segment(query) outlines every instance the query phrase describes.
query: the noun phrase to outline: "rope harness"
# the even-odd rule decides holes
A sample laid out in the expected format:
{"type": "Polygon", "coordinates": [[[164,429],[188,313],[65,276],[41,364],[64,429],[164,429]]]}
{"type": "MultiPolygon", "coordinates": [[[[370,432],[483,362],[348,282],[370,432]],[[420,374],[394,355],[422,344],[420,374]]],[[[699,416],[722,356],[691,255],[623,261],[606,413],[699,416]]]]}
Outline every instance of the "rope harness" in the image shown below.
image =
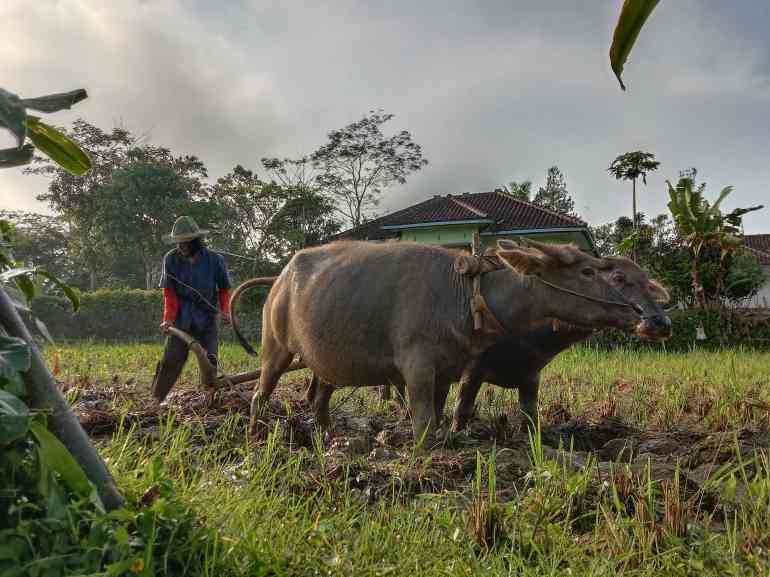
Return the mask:
{"type": "MultiPolygon", "coordinates": [[[[481,256],[470,256],[462,255],[455,260],[455,269],[460,275],[472,276],[472,293],[470,301],[470,306],[474,324],[474,331],[481,331],[486,317],[491,330],[495,332],[508,333],[507,329],[502,325],[488,305],[481,291],[481,277],[488,272],[505,268],[496,256],[487,255],[481,256]]],[[[628,302],[617,289],[608,285],[610,292],[620,300],[609,300],[578,292],[552,283],[538,276],[533,275],[538,281],[553,289],[563,293],[590,301],[605,305],[631,308],[641,315],[642,320],[648,318],[638,305],[628,302]]]]}

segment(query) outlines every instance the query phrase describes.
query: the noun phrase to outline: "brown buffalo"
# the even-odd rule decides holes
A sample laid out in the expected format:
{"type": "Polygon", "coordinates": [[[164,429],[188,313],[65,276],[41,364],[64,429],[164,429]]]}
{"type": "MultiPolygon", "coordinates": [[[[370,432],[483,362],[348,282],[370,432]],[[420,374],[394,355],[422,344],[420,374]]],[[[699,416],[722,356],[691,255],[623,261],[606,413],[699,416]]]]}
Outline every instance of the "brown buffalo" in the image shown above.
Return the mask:
{"type": "MultiPolygon", "coordinates": [[[[483,381],[507,388],[518,388],[521,410],[532,424],[536,422],[540,371],[557,355],[574,344],[585,340],[593,333],[593,329],[549,320],[521,336],[507,335],[469,363],[462,377],[452,425],[452,431],[458,431],[464,427],[474,411],[475,400],[483,381]]],[[[657,341],[667,339],[671,333],[671,322],[661,305],[669,300],[668,292],[633,262],[623,257],[607,257],[600,274],[620,292],[626,300],[637,304],[644,310],[644,321],[636,333],[643,339],[657,341]]],[[[329,401],[335,388],[321,384],[314,376],[308,391],[308,399],[315,404],[320,424],[325,425],[329,401]]],[[[398,402],[405,408],[403,386],[396,384],[398,402]]],[[[389,385],[384,385],[382,398],[390,398],[389,385]]]]}
{"type": "MultiPolygon", "coordinates": [[[[470,361],[506,336],[523,335],[549,318],[587,327],[614,327],[630,331],[645,331],[646,324],[639,306],[628,301],[599,273],[607,267],[606,261],[584,254],[572,245],[548,245],[530,241],[525,249],[509,241],[499,241],[497,254],[505,267],[481,276],[481,292],[488,307],[483,330],[474,332],[471,308],[472,280],[456,271],[457,251],[413,243],[372,243],[347,241],[298,251],[275,282],[262,309],[262,367],[260,384],[252,400],[251,413],[253,430],[278,380],[297,353],[318,378],[335,386],[405,384],[410,403],[415,437],[430,436],[443,407],[450,382],[456,381],[470,361]]],[[[245,342],[234,323],[241,342],[245,342]]]]}

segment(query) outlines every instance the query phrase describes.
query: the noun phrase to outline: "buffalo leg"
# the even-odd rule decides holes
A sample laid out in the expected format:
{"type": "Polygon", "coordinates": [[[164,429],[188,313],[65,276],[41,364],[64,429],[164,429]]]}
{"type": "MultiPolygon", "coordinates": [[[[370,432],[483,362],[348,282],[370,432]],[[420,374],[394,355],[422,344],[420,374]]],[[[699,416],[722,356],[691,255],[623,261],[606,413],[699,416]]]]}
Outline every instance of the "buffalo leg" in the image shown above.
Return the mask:
{"type": "Polygon", "coordinates": [[[405,386],[403,383],[393,384],[396,390],[396,398],[399,405],[402,410],[406,410],[407,406],[406,401],[406,393],[405,386]]]}
{"type": "Polygon", "coordinates": [[[406,410],[406,395],[405,386],[401,383],[396,384],[390,384],[379,386],[380,399],[384,401],[389,401],[392,397],[391,389],[393,386],[396,390],[396,400],[402,410],[406,410]]]}
{"type": "Polygon", "coordinates": [[[405,374],[412,417],[413,430],[416,443],[424,442],[428,447],[432,443],[433,431],[436,425],[435,420],[435,412],[434,397],[436,380],[434,367],[430,366],[420,365],[419,360],[405,374]]]}
{"type": "Polygon", "coordinates": [[[250,410],[250,433],[253,434],[257,431],[258,421],[263,415],[264,409],[279,379],[291,363],[293,356],[290,352],[278,347],[277,343],[268,341],[268,345],[263,347],[263,360],[259,386],[252,398],[250,410]]]}
{"type": "Polygon", "coordinates": [[[317,426],[323,430],[328,430],[330,426],[329,406],[331,397],[334,391],[334,387],[322,382],[314,374],[312,383],[315,383],[316,392],[313,407],[317,426]]]}
{"type": "Polygon", "coordinates": [[[314,405],[318,394],[319,384],[319,380],[316,376],[315,373],[311,373],[311,378],[306,391],[306,400],[310,405],[314,405]]]}
{"type": "Polygon", "coordinates": [[[538,405],[539,381],[539,375],[537,374],[522,382],[518,387],[519,393],[519,401],[522,413],[525,415],[528,426],[537,425],[538,405]]]}
{"type": "Polygon", "coordinates": [[[440,426],[443,421],[444,409],[450,386],[449,382],[445,382],[443,383],[437,383],[436,386],[434,396],[434,409],[436,426],[440,426]]]}
{"type": "Polygon", "coordinates": [[[465,427],[475,411],[475,400],[482,384],[482,373],[475,364],[470,366],[463,372],[460,383],[457,402],[454,413],[452,427],[452,432],[459,432],[465,427]]]}

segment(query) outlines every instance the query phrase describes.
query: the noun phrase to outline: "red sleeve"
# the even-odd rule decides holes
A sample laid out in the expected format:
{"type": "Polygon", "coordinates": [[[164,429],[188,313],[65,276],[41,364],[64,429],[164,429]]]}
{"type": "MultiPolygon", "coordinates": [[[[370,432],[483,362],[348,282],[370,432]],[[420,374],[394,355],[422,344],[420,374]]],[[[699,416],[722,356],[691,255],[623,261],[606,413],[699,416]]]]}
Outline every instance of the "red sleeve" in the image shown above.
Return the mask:
{"type": "Polygon", "coordinates": [[[174,289],[170,288],[163,288],[163,321],[169,321],[173,323],[176,319],[178,311],[178,298],[174,289]]]}
{"type": "Polygon", "coordinates": [[[218,293],[219,297],[219,305],[222,315],[227,316],[229,315],[230,297],[230,293],[229,289],[225,288],[220,288],[218,293]]]}

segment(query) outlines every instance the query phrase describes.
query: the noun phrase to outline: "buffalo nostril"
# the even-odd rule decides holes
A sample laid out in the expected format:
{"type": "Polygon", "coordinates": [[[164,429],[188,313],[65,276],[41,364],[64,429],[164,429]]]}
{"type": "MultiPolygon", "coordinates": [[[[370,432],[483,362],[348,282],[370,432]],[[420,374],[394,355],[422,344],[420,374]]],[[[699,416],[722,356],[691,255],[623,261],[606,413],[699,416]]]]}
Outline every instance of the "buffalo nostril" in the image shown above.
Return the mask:
{"type": "Polygon", "coordinates": [[[658,328],[665,329],[670,329],[672,325],[671,320],[668,316],[657,316],[653,319],[655,324],[658,328]]]}

